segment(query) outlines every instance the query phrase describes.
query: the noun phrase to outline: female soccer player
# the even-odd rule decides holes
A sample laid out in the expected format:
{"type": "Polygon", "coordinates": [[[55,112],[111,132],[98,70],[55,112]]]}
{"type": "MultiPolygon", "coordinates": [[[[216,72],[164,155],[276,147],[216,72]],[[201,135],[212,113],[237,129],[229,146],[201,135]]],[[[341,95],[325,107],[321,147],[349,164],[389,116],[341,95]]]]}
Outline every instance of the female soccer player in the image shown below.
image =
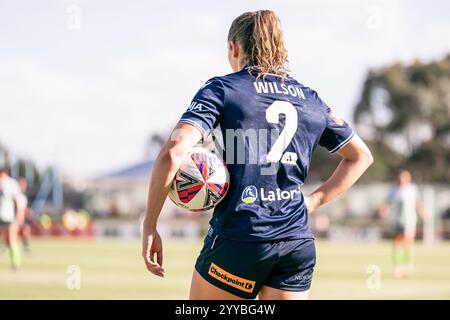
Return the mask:
{"type": "Polygon", "coordinates": [[[425,211],[419,196],[418,189],[416,185],[412,183],[412,174],[407,170],[401,170],[397,176],[396,182],[390,189],[386,205],[382,207],[381,214],[385,217],[389,215],[391,228],[394,239],[393,257],[394,263],[394,276],[400,278],[410,276],[414,273],[414,260],[413,249],[416,233],[416,228],[418,217],[417,212],[419,212],[424,220],[429,216],[425,211]]]}
{"type": "Polygon", "coordinates": [[[0,164],[0,234],[2,234],[5,242],[9,250],[12,270],[17,270],[20,266],[20,248],[18,244],[19,231],[19,227],[22,223],[24,218],[24,208],[20,199],[20,190],[17,181],[9,176],[5,165],[0,164]]]}
{"type": "Polygon", "coordinates": [[[157,219],[177,170],[190,149],[219,124],[224,138],[225,157],[230,175],[230,188],[226,197],[216,206],[204,244],[196,263],[191,285],[190,299],[254,299],[257,295],[261,299],[307,299],[315,263],[315,249],[313,236],[307,217],[318,207],[330,201],[349,188],[363,173],[373,161],[370,151],[344,120],[334,115],[330,108],[320,99],[315,91],[302,85],[289,75],[287,67],[287,53],[278,19],[272,11],[246,12],[233,21],[228,36],[228,57],[233,73],[211,79],[200,88],[155,162],[149,188],[148,205],[143,225],[143,256],[148,270],[158,276],[164,276],[162,241],[157,231],[157,219]],[[309,196],[304,196],[301,189],[308,173],[311,157],[318,144],[340,155],[342,160],[330,178],[309,196]]]}

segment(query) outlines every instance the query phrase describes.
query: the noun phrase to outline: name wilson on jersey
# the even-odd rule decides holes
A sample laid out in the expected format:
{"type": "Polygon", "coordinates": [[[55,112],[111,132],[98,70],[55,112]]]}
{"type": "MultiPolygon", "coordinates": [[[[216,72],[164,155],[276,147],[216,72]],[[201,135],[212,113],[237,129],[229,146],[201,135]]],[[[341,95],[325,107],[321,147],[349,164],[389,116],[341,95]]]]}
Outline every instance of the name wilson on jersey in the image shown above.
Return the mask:
{"type": "Polygon", "coordinates": [[[305,95],[301,89],[295,86],[291,85],[287,85],[284,83],[280,83],[264,81],[254,81],[253,84],[257,93],[260,94],[268,94],[266,93],[277,94],[290,95],[294,97],[297,97],[301,99],[305,99],[305,95]]]}

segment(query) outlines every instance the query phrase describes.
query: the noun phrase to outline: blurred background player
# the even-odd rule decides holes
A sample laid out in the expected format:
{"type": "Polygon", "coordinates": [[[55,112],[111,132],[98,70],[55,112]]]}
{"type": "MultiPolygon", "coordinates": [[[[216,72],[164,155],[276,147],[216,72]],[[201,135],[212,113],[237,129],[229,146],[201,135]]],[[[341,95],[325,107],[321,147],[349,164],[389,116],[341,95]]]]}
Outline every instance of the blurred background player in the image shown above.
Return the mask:
{"type": "Polygon", "coordinates": [[[30,253],[30,240],[31,232],[32,216],[32,212],[30,208],[28,208],[28,199],[26,195],[27,186],[27,182],[25,178],[21,177],[18,181],[19,187],[20,192],[18,197],[20,204],[21,208],[25,211],[23,213],[24,217],[23,222],[20,226],[19,232],[21,236],[22,243],[25,253],[30,253]]]}
{"type": "Polygon", "coordinates": [[[420,200],[417,186],[412,183],[412,174],[407,170],[402,170],[397,174],[396,182],[390,189],[386,205],[382,208],[381,213],[385,218],[389,217],[394,243],[393,251],[394,273],[395,277],[399,278],[412,275],[414,271],[414,256],[413,247],[416,235],[417,215],[418,210],[422,215],[424,212],[422,204],[420,200]]]}
{"type": "Polygon", "coordinates": [[[11,262],[11,266],[13,270],[17,270],[20,266],[20,249],[18,245],[19,227],[22,223],[24,218],[24,211],[23,202],[20,198],[20,189],[17,181],[9,176],[5,166],[0,166],[0,231],[8,249],[11,262]]]}

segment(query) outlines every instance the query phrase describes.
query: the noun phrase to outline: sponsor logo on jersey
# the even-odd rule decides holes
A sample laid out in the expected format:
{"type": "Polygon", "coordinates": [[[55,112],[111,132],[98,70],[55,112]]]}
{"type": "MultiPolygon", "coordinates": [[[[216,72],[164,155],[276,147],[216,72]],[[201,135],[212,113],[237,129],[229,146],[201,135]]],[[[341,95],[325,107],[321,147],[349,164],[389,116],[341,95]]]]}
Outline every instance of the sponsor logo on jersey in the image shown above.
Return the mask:
{"type": "Polygon", "coordinates": [[[282,190],[279,188],[274,189],[276,190],[270,190],[268,191],[263,188],[260,189],[261,200],[264,201],[286,200],[291,200],[299,198],[301,195],[301,190],[299,185],[296,189],[286,190],[282,190]]]}
{"type": "Polygon", "coordinates": [[[249,204],[253,203],[256,201],[257,197],[258,196],[256,187],[252,185],[248,186],[243,190],[243,192],[241,198],[244,203],[249,204]]]}
{"type": "Polygon", "coordinates": [[[194,101],[192,101],[192,102],[188,108],[187,111],[200,111],[204,110],[204,105],[198,102],[194,101]]]}
{"type": "Polygon", "coordinates": [[[224,270],[212,262],[207,273],[212,277],[220,281],[221,282],[240,290],[249,293],[253,292],[255,285],[255,281],[249,280],[232,274],[224,270]]]}
{"type": "Polygon", "coordinates": [[[285,152],[282,157],[281,159],[281,163],[286,164],[292,165],[296,165],[298,158],[297,154],[293,152],[285,152]]]}
{"type": "MultiPolygon", "coordinates": [[[[264,188],[259,188],[259,194],[262,201],[270,201],[289,200],[298,199],[301,195],[301,189],[299,185],[297,188],[289,190],[281,190],[279,187],[274,190],[267,190],[264,188]]],[[[258,196],[258,192],[255,186],[251,185],[245,188],[242,194],[242,202],[249,204],[254,203],[258,196]]]]}

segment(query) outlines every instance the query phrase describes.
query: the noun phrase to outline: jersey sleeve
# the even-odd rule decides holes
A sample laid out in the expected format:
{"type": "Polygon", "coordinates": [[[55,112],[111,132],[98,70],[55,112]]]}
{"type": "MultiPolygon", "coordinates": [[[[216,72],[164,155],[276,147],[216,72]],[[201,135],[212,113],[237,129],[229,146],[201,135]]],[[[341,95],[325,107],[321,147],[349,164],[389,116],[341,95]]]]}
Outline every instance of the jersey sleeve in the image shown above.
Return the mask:
{"type": "Polygon", "coordinates": [[[355,134],[354,130],[351,128],[347,122],[338,116],[321,100],[317,97],[322,105],[324,109],[325,116],[326,120],[326,126],[323,132],[319,141],[319,145],[324,147],[331,153],[333,153],[345,146],[353,137],[355,134]]]}
{"type": "Polygon", "coordinates": [[[214,78],[207,81],[200,89],[194,97],[189,107],[181,117],[180,122],[188,123],[194,126],[202,133],[203,139],[206,139],[212,129],[217,125],[224,103],[224,91],[222,82],[218,78],[214,78]]]}

